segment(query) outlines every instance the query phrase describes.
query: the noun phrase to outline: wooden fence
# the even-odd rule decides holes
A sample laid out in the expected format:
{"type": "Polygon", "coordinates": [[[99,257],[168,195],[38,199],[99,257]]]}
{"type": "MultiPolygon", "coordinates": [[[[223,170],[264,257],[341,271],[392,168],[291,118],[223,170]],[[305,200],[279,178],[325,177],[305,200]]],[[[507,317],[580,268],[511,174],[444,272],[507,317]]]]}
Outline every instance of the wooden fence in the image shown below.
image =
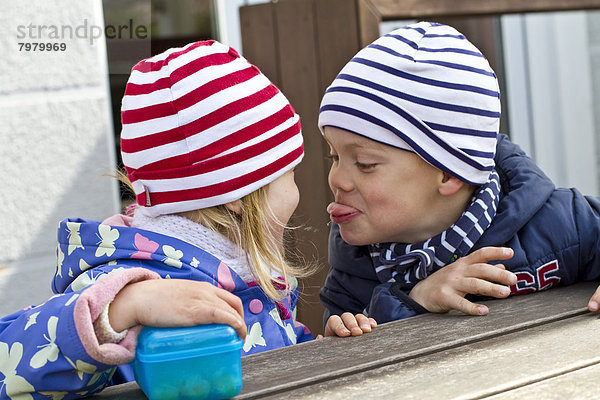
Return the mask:
{"type": "Polygon", "coordinates": [[[296,231],[295,247],[309,261],[316,261],[320,266],[319,273],[301,282],[303,294],[299,307],[298,319],[309,326],[314,333],[322,332],[322,309],[317,295],[327,273],[327,257],[328,217],[325,208],[332,199],[327,182],[328,165],[326,159],[328,150],[317,127],[318,112],[321,96],[342,67],[359,50],[379,37],[379,26],[382,21],[414,19],[433,20],[450,24],[466,35],[486,56],[497,73],[502,89],[503,73],[501,51],[497,46],[498,14],[595,9],[600,9],[600,0],[326,0],[281,0],[270,3],[240,7],[240,16],[243,54],[251,62],[258,66],[285,94],[301,117],[305,142],[305,159],[297,169],[296,180],[302,197],[294,219],[303,226],[296,231]]]}

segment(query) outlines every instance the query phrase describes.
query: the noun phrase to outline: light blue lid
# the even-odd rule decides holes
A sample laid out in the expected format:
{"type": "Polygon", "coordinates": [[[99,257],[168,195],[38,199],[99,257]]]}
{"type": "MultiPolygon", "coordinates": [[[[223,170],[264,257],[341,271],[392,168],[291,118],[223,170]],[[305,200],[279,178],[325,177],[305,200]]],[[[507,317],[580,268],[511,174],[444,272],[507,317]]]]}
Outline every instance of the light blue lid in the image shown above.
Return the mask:
{"type": "Polygon", "coordinates": [[[210,324],[191,327],[165,328],[155,327],[144,327],[138,337],[138,342],[136,350],[136,357],[141,358],[154,358],[157,356],[163,356],[176,358],[180,358],[206,354],[210,354],[232,350],[239,350],[242,346],[243,342],[237,335],[234,329],[230,325],[216,324],[210,324]]]}

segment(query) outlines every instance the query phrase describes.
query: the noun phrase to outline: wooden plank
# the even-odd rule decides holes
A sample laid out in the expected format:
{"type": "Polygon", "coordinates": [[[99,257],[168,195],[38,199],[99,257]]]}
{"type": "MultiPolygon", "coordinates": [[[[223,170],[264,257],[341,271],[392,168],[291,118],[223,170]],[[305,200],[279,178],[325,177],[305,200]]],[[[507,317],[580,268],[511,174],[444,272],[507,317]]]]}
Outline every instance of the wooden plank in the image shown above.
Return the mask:
{"type": "Polygon", "coordinates": [[[361,48],[370,44],[380,36],[380,30],[379,26],[381,21],[381,16],[375,7],[371,3],[369,0],[358,0],[358,4],[360,27],[360,40],[361,48]]]}
{"type": "Polygon", "coordinates": [[[538,382],[499,394],[488,397],[485,399],[494,400],[531,399],[559,400],[570,399],[596,399],[600,390],[600,365],[595,364],[590,366],[585,367],[538,382]]]}
{"type": "Polygon", "coordinates": [[[503,300],[492,300],[485,302],[492,309],[487,317],[472,317],[459,313],[429,314],[381,325],[372,333],[358,337],[348,338],[336,338],[332,337],[243,358],[244,384],[240,398],[258,398],[329,380],[396,363],[474,342],[585,313],[587,302],[596,288],[595,283],[583,283],[575,285],[503,300]],[[277,376],[276,382],[272,376],[277,376]]]}
{"type": "MultiPolygon", "coordinates": [[[[328,338],[279,349],[242,358],[243,378],[243,390],[236,398],[242,399],[261,398],[265,396],[277,396],[312,385],[349,377],[375,369],[384,368],[419,358],[459,349],[463,346],[478,346],[478,342],[495,338],[501,341],[504,334],[519,337],[519,332],[538,327],[540,332],[551,331],[551,323],[566,320],[566,324],[579,316],[587,320],[598,318],[586,311],[587,301],[598,285],[594,283],[581,283],[575,285],[503,300],[492,300],[484,302],[490,307],[490,314],[485,317],[471,317],[456,312],[445,314],[430,314],[380,325],[372,333],[352,338],[328,338]]],[[[135,382],[131,382],[106,389],[94,398],[105,399],[141,399],[145,398],[135,382]]],[[[600,353],[589,351],[592,356],[600,353]]]]}
{"type": "MultiPolygon", "coordinates": [[[[547,398],[529,394],[528,386],[561,376],[568,384],[576,377],[565,375],[583,368],[600,365],[600,335],[595,334],[600,328],[600,321],[597,316],[590,313],[484,340],[466,345],[417,357],[379,368],[374,368],[338,379],[304,387],[284,393],[287,398],[344,400],[351,398],[370,400],[385,398],[396,399],[478,399],[499,393],[505,393],[504,398],[547,398]],[[521,397],[516,394],[522,392],[528,395],[521,397]]],[[[592,398],[598,395],[593,384],[588,388],[587,383],[598,381],[596,376],[581,383],[576,398],[592,398]]]]}
{"type": "Polygon", "coordinates": [[[369,0],[381,16],[382,20],[413,19],[443,16],[461,16],[494,15],[516,13],[559,11],[565,11],[583,9],[600,9],[600,0],[472,0],[430,0],[426,1],[418,0],[369,0]]]}
{"type": "Polygon", "coordinates": [[[104,399],[123,400],[147,400],[147,398],[143,392],[138,386],[137,382],[134,381],[123,384],[108,387],[98,394],[87,397],[90,399],[95,399],[100,400],[104,399]]]}
{"type": "MultiPolygon", "coordinates": [[[[363,47],[360,40],[360,32],[358,12],[356,0],[322,0],[315,3],[316,10],[315,14],[318,39],[315,43],[317,50],[319,69],[319,93],[322,95],[344,65],[363,47]]],[[[318,102],[315,107],[318,112],[318,102]]]]}
{"type": "Polygon", "coordinates": [[[301,192],[301,198],[310,197],[298,212],[298,216],[311,215],[313,221],[308,223],[314,232],[310,235],[304,234],[304,243],[313,243],[313,249],[304,248],[302,252],[308,252],[317,262],[319,269],[311,278],[302,280],[302,301],[299,307],[298,320],[308,325],[315,335],[323,332],[322,317],[324,309],[319,300],[319,292],[324,283],[329,267],[327,260],[328,248],[328,223],[329,217],[326,212],[326,207],[333,199],[328,183],[329,164],[326,160],[329,150],[317,127],[319,106],[322,95],[341,69],[354,55],[360,49],[359,30],[355,0],[318,0],[313,3],[315,36],[312,44],[316,48],[315,60],[317,64],[317,92],[312,104],[308,103],[302,113],[303,131],[306,143],[306,157],[299,169],[302,181],[298,181],[301,192]],[[314,188],[317,188],[318,198],[313,198],[314,188]]]}
{"type": "Polygon", "coordinates": [[[242,51],[245,58],[256,66],[277,86],[279,86],[280,78],[278,61],[278,46],[277,39],[278,37],[275,22],[273,4],[269,3],[240,7],[240,27],[242,39],[242,51]]]}
{"type": "Polygon", "coordinates": [[[308,326],[315,335],[322,331],[322,316],[324,309],[319,300],[318,293],[323,284],[327,265],[328,215],[325,209],[331,197],[326,178],[327,165],[323,155],[323,140],[317,127],[318,107],[322,93],[319,86],[319,70],[316,44],[319,39],[316,27],[315,10],[315,1],[290,0],[277,3],[275,12],[278,40],[278,63],[280,67],[280,88],[301,117],[304,141],[305,155],[302,162],[296,169],[296,182],[300,190],[300,201],[292,223],[296,223],[303,228],[294,231],[296,238],[295,249],[301,256],[300,262],[312,262],[320,266],[320,273],[300,281],[301,296],[298,307],[298,320],[308,326]]]}

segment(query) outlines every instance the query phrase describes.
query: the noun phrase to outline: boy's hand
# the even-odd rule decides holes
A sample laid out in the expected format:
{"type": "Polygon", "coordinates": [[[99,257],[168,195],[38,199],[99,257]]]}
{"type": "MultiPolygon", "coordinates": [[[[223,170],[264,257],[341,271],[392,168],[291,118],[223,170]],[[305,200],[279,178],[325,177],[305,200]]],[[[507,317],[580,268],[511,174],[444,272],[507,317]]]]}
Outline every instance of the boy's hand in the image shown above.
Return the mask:
{"type": "Polygon", "coordinates": [[[128,284],[117,295],[111,304],[109,310],[109,320],[112,327],[118,331],[137,325],[164,327],[194,326],[201,324],[219,323],[231,325],[241,339],[245,339],[247,333],[242,303],[239,297],[224,289],[219,288],[209,283],[183,279],[154,279],[128,284]]]}
{"type": "Polygon", "coordinates": [[[377,323],[373,318],[369,318],[362,314],[358,314],[354,315],[348,312],[346,312],[340,316],[336,315],[330,316],[326,325],[324,335],[326,336],[333,336],[346,337],[351,335],[354,336],[359,336],[363,334],[363,332],[371,332],[372,328],[376,327],[377,323]]]}
{"type": "Polygon", "coordinates": [[[595,292],[590,299],[588,303],[588,307],[589,311],[594,312],[596,312],[600,310],[600,285],[596,290],[595,292]]]}
{"type": "Polygon", "coordinates": [[[418,283],[408,295],[430,312],[444,313],[454,309],[472,315],[485,315],[490,311],[486,306],[473,303],[464,298],[468,294],[476,294],[499,298],[505,298],[511,293],[508,286],[517,283],[516,275],[506,270],[502,264],[492,265],[488,261],[510,259],[513,255],[512,249],[501,247],[484,247],[444,267],[418,283]]]}

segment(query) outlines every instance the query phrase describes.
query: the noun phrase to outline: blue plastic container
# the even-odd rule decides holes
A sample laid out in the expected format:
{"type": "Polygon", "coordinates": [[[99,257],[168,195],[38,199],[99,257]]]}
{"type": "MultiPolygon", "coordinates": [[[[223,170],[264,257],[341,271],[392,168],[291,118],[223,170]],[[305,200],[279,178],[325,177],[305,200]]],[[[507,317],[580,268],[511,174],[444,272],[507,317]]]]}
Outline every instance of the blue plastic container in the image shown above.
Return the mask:
{"type": "Polygon", "coordinates": [[[179,328],[162,328],[146,327],[140,332],[133,365],[136,381],[150,400],[187,399],[223,399],[232,397],[238,394],[242,386],[241,356],[240,352],[243,342],[237,335],[234,329],[228,325],[213,324],[179,328]]]}

